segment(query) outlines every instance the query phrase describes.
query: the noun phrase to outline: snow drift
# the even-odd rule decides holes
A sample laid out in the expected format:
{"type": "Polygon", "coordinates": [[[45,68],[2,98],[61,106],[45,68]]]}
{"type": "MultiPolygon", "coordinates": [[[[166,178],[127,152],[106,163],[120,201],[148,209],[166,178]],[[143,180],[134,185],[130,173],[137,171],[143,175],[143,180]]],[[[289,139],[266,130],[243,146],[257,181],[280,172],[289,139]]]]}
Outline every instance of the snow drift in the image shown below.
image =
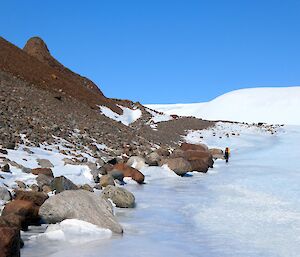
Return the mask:
{"type": "Polygon", "coordinates": [[[183,116],[194,116],[198,118],[213,120],[226,120],[252,123],[253,122],[261,122],[294,125],[300,125],[300,115],[296,114],[300,107],[300,87],[283,87],[281,88],[252,88],[233,91],[220,96],[209,102],[204,103],[184,104],[147,105],[147,107],[169,114],[175,114],[183,116]]]}

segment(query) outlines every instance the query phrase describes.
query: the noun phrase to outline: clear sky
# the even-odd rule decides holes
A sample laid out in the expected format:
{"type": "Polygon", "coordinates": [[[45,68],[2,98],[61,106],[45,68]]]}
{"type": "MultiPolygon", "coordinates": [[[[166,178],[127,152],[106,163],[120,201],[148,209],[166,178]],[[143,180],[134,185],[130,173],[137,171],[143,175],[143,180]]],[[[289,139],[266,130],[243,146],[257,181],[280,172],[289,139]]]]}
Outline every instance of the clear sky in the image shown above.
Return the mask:
{"type": "Polygon", "coordinates": [[[49,1],[35,0],[2,0],[0,4],[0,35],[21,48],[31,36],[40,36],[45,40],[53,56],[69,68],[93,80],[108,97],[124,98],[145,103],[181,103],[207,101],[231,90],[247,87],[300,85],[300,1],[278,0],[243,0],[235,1],[227,0],[219,1],[209,0],[205,1],[197,0],[88,0],[84,1],[74,0],[53,0],[49,1]]]}

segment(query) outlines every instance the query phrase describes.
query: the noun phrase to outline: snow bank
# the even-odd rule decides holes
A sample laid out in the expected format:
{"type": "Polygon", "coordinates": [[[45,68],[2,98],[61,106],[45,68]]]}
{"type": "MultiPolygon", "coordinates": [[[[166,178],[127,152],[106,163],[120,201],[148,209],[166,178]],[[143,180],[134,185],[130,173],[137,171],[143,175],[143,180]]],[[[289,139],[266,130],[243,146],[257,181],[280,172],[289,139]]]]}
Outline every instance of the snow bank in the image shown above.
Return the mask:
{"type": "Polygon", "coordinates": [[[121,115],[118,114],[112,111],[112,110],[105,106],[99,106],[101,113],[111,119],[122,122],[124,125],[129,126],[129,125],[137,120],[141,117],[142,113],[140,109],[135,109],[133,110],[123,106],[119,105],[118,106],[123,110],[123,114],[121,115]]]}
{"type": "Polygon", "coordinates": [[[233,91],[220,96],[209,102],[204,103],[184,104],[154,105],[147,105],[149,108],[169,114],[175,114],[183,116],[194,116],[198,118],[213,120],[226,120],[252,123],[253,122],[264,122],[272,124],[277,124],[300,125],[300,116],[296,115],[296,111],[300,109],[300,87],[287,87],[283,88],[252,88],[233,91]]]}
{"type": "Polygon", "coordinates": [[[163,113],[159,113],[151,110],[147,108],[146,107],[147,112],[149,112],[153,117],[149,120],[150,124],[151,122],[156,123],[172,120],[173,119],[170,115],[163,113]]]}
{"type": "Polygon", "coordinates": [[[58,242],[64,241],[70,243],[83,243],[91,241],[110,238],[112,235],[112,231],[108,229],[104,229],[99,227],[95,225],[81,220],[73,219],[66,219],[60,223],[56,224],[49,225],[45,233],[37,235],[32,236],[29,240],[45,240],[43,239],[49,240],[60,241],[58,242]]]}

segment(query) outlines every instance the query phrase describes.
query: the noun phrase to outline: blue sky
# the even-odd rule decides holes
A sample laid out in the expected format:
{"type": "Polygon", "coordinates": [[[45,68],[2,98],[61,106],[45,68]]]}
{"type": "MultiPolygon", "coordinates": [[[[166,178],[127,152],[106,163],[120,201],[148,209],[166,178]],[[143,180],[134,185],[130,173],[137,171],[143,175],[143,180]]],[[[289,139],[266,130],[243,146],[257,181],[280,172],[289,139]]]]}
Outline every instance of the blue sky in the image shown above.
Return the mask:
{"type": "Polygon", "coordinates": [[[129,99],[146,103],[179,103],[207,101],[231,90],[248,87],[273,86],[289,86],[300,85],[300,1],[228,0],[221,1],[167,0],[126,0],[71,1],[9,0],[0,2],[1,13],[0,18],[0,35],[21,48],[31,36],[40,36],[45,40],[53,56],[69,68],[93,80],[108,97],[129,99]]]}

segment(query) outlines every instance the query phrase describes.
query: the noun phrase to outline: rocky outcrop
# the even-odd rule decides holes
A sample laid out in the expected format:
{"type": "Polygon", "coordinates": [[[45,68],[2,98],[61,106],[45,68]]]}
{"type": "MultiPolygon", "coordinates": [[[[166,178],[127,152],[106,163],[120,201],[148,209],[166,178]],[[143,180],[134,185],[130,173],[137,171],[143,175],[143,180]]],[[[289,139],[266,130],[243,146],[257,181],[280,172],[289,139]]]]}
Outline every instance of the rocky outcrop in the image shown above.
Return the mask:
{"type": "Polygon", "coordinates": [[[109,202],[93,193],[83,190],[68,190],[70,191],[65,191],[48,199],[41,207],[39,213],[43,220],[47,223],[55,223],[60,222],[66,219],[78,219],[89,222],[96,225],[100,227],[109,229],[116,233],[122,233],[123,231],[121,226],[113,215],[112,207],[109,202]]]}
{"type": "Polygon", "coordinates": [[[130,167],[127,165],[123,163],[119,163],[113,166],[114,170],[117,170],[123,173],[124,177],[130,177],[138,183],[141,184],[144,182],[144,175],[138,170],[134,168],[130,167]]]}
{"type": "Polygon", "coordinates": [[[158,166],[160,161],[161,161],[161,157],[157,152],[153,152],[149,154],[146,157],[146,163],[150,166],[158,166]]]}
{"type": "Polygon", "coordinates": [[[135,205],[135,198],[133,194],[124,188],[112,186],[109,185],[104,189],[102,193],[103,197],[107,199],[111,199],[116,206],[122,208],[133,208],[135,205]]]}
{"type": "Polygon", "coordinates": [[[52,180],[51,184],[51,188],[53,192],[55,189],[55,193],[58,194],[66,190],[77,190],[78,188],[72,181],[67,178],[63,176],[59,176],[61,177],[56,177],[52,180]]]}

